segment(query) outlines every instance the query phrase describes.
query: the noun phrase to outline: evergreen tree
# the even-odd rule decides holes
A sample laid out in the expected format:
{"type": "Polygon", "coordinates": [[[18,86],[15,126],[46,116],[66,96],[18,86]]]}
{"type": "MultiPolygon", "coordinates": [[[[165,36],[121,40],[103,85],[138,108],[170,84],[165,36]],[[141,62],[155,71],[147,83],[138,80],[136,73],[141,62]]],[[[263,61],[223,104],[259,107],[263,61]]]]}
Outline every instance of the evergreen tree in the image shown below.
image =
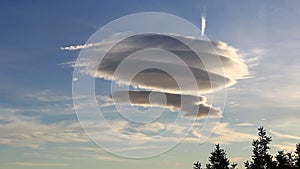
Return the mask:
{"type": "Polygon", "coordinates": [[[291,153],[286,153],[285,155],[284,151],[278,151],[278,154],[276,156],[277,164],[277,168],[280,169],[290,169],[294,167],[294,162],[292,161],[294,161],[293,157],[291,153]]]}
{"type": "Polygon", "coordinates": [[[230,162],[229,161],[226,156],[226,154],[225,150],[221,149],[218,143],[217,145],[216,143],[214,151],[212,152],[210,157],[209,158],[209,164],[206,165],[207,169],[229,169],[230,162]]]}
{"type": "MultiPolygon", "coordinates": [[[[273,161],[273,156],[268,152],[270,148],[269,145],[272,140],[271,137],[267,136],[266,130],[262,127],[258,127],[258,138],[252,142],[253,149],[252,152],[253,153],[252,157],[252,161],[245,161],[244,165],[246,169],[300,169],[300,142],[296,146],[295,156],[293,153],[284,153],[284,151],[279,151],[275,157],[276,161],[273,161]]],[[[235,169],[237,165],[235,162],[230,165],[230,160],[226,156],[225,150],[220,148],[219,144],[216,144],[214,150],[209,158],[209,162],[206,166],[206,169],[235,169]]],[[[201,164],[198,160],[194,165],[193,169],[202,169],[201,164]]]]}
{"type": "Polygon", "coordinates": [[[300,144],[299,142],[296,146],[296,148],[295,155],[296,153],[295,160],[295,166],[298,168],[300,168],[300,144]]]}
{"type": "Polygon", "coordinates": [[[194,165],[193,169],[203,169],[201,168],[201,164],[198,160],[197,162],[192,165],[194,165]]]}
{"type": "Polygon", "coordinates": [[[268,153],[269,148],[270,149],[269,145],[272,140],[271,137],[270,137],[266,135],[266,131],[263,127],[259,127],[258,130],[258,139],[254,140],[253,140],[252,144],[253,148],[252,153],[253,151],[252,160],[251,162],[245,162],[245,167],[248,169],[273,169],[276,167],[276,163],[272,160],[273,156],[268,153]]]}
{"type": "Polygon", "coordinates": [[[249,161],[245,161],[247,162],[244,162],[244,165],[246,169],[251,169],[251,163],[250,165],[249,161]]]}
{"type": "Polygon", "coordinates": [[[286,153],[286,156],[288,160],[288,166],[291,168],[297,168],[295,166],[295,162],[294,155],[291,153],[286,153]]]}
{"type": "Polygon", "coordinates": [[[230,169],[236,169],[237,165],[237,163],[232,163],[230,169]]]}

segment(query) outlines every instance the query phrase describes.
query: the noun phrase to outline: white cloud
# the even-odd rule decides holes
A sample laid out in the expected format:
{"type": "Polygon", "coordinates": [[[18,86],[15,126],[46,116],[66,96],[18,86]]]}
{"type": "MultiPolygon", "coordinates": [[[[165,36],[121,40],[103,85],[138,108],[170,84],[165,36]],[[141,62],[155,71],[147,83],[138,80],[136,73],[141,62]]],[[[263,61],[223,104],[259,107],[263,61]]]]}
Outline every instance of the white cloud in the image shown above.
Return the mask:
{"type": "Polygon", "coordinates": [[[235,126],[247,127],[254,126],[254,124],[249,122],[245,122],[241,123],[235,124],[235,126]]]}
{"type": "Polygon", "coordinates": [[[77,77],[73,77],[72,81],[75,82],[79,79],[77,77]]]}
{"type": "Polygon", "coordinates": [[[71,51],[74,50],[78,50],[92,47],[101,45],[101,43],[90,43],[88,44],[78,45],[63,47],[59,48],[62,50],[67,50],[71,51]]]}
{"type": "Polygon", "coordinates": [[[267,55],[269,51],[267,50],[269,49],[261,48],[255,48],[253,49],[252,49],[247,52],[242,53],[242,55],[243,55],[245,59],[244,60],[248,67],[249,68],[253,68],[259,65],[260,61],[263,56],[267,55]]]}

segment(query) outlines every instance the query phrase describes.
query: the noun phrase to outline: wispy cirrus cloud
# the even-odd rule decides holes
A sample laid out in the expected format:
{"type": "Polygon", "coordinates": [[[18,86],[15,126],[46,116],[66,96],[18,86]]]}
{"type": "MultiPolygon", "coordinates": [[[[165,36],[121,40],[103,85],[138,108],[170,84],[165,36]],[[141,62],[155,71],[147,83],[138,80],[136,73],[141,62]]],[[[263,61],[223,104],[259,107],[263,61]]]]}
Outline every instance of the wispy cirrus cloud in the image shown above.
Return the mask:
{"type": "Polygon", "coordinates": [[[241,123],[235,124],[235,126],[242,127],[247,127],[254,126],[254,124],[249,122],[245,122],[241,123]]]}
{"type": "Polygon", "coordinates": [[[253,49],[252,49],[246,52],[242,52],[242,54],[244,57],[245,62],[250,69],[255,67],[259,65],[260,61],[264,56],[268,54],[269,50],[264,48],[255,48],[253,49]]]}
{"type": "Polygon", "coordinates": [[[285,142],[282,144],[278,144],[280,143],[275,144],[272,144],[269,146],[274,147],[280,150],[284,150],[290,152],[296,151],[295,150],[296,148],[296,144],[295,143],[285,142]]]}
{"type": "Polygon", "coordinates": [[[116,41],[120,38],[121,38],[125,35],[129,33],[127,32],[121,32],[119,33],[115,33],[111,39],[107,41],[103,42],[99,42],[83,44],[73,45],[68,46],[60,47],[61,50],[73,51],[78,50],[90,48],[99,46],[103,46],[114,43],[116,41]]]}
{"type": "Polygon", "coordinates": [[[50,142],[55,143],[82,142],[86,142],[89,141],[83,132],[79,124],[80,123],[75,122],[67,121],[48,124],[40,122],[38,117],[32,116],[25,116],[17,115],[13,113],[8,114],[4,112],[0,119],[1,120],[5,121],[5,123],[0,123],[0,144],[2,144],[20,147],[28,147],[36,149],[43,149],[44,147],[43,145],[50,142]]]}
{"type": "Polygon", "coordinates": [[[220,123],[215,125],[217,126],[214,133],[215,136],[211,137],[209,140],[210,142],[224,144],[228,144],[236,142],[248,142],[248,141],[253,139],[256,138],[256,135],[247,133],[240,131],[238,131],[238,128],[230,126],[230,124],[228,123],[220,123]]]}
{"type": "Polygon", "coordinates": [[[278,132],[272,130],[268,131],[275,136],[278,137],[282,138],[291,139],[300,140],[300,136],[293,135],[289,134],[286,134],[278,132]]]}
{"type": "Polygon", "coordinates": [[[28,167],[62,167],[67,166],[70,164],[60,163],[48,163],[32,162],[15,162],[10,164],[21,166],[28,167]]]}
{"type": "MultiPolygon", "coordinates": [[[[161,145],[152,145],[153,140],[159,141],[162,143],[172,144],[178,142],[178,135],[183,135],[187,134],[183,141],[189,142],[198,143],[200,138],[204,136],[201,130],[204,124],[198,121],[190,131],[187,131],[186,127],[178,124],[167,123],[163,121],[138,125],[132,124],[127,121],[114,119],[114,120],[107,120],[113,130],[123,136],[122,140],[114,138],[112,131],[107,129],[104,124],[92,123],[89,124],[89,128],[93,128],[101,131],[101,136],[104,142],[116,144],[121,141],[124,144],[128,143],[128,146],[116,147],[112,150],[115,152],[121,152],[132,151],[135,149],[145,149],[145,151],[156,149],[160,149],[161,145]],[[159,137],[159,134],[165,131],[169,131],[171,134],[165,137],[159,137]],[[135,140],[135,146],[130,145],[135,140]]],[[[2,116],[2,118],[7,120],[7,123],[0,123],[0,144],[2,144],[19,147],[28,147],[42,151],[44,151],[44,146],[48,143],[86,143],[90,142],[89,138],[83,132],[78,122],[65,121],[48,124],[42,123],[36,118],[25,119],[21,116],[15,116],[12,114],[6,117],[2,116]]],[[[240,132],[235,128],[227,123],[220,123],[216,129],[215,132],[208,141],[212,143],[218,143],[229,144],[235,142],[241,142],[248,141],[256,137],[246,133],[240,132]]],[[[102,154],[86,153],[89,158],[95,158],[107,161],[116,161],[120,160],[102,154]]],[[[65,156],[71,159],[82,157],[73,154],[67,146],[62,153],[66,153],[65,156]]],[[[82,151],[96,151],[101,149],[85,147],[76,149],[82,151]]],[[[100,134],[95,129],[95,136],[100,134]]],[[[212,129],[215,127],[211,125],[212,129]]]]}

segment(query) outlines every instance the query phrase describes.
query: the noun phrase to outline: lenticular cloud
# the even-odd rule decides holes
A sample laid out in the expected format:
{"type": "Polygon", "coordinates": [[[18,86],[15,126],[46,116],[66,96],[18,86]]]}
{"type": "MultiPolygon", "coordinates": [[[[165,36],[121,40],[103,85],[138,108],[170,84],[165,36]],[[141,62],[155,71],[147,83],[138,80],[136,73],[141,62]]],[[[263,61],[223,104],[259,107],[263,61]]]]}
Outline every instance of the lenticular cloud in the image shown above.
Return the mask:
{"type": "Polygon", "coordinates": [[[110,99],[114,99],[113,101],[119,104],[128,104],[128,97],[130,100],[130,104],[134,106],[151,107],[161,107],[170,109],[172,111],[181,111],[185,112],[184,117],[193,117],[202,118],[208,116],[209,113],[211,117],[221,117],[222,112],[219,108],[214,108],[206,103],[206,97],[202,96],[183,95],[175,94],[145,91],[119,91],[113,93],[110,99]],[[163,93],[165,97],[163,100],[161,97],[163,93]]]}
{"type": "MultiPolygon", "coordinates": [[[[94,77],[113,81],[118,84],[127,85],[144,90],[142,91],[130,91],[130,103],[125,98],[124,92],[118,92],[112,93],[115,102],[121,104],[130,104],[136,106],[150,107],[154,106],[167,108],[173,110],[186,112],[185,117],[193,116],[199,118],[204,117],[211,113],[215,116],[221,116],[222,112],[218,108],[214,108],[210,105],[206,104],[206,98],[202,95],[229,87],[235,84],[237,80],[245,78],[249,75],[248,69],[237,49],[224,42],[212,42],[193,38],[174,35],[170,36],[159,34],[142,34],[131,36],[115,44],[104,56],[99,65],[96,58],[91,57],[81,61],[74,66],[83,67],[82,72],[94,77]],[[165,103],[155,102],[151,102],[148,100],[151,90],[154,94],[163,93],[167,99],[165,103]],[[182,102],[182,97],[189,101],[182,102]],[[197,109],[196,114],[193,110],[197,109]]],[[[97,44],[98,47],[93,50],[101,52],[101,44],[97,44]]]]}

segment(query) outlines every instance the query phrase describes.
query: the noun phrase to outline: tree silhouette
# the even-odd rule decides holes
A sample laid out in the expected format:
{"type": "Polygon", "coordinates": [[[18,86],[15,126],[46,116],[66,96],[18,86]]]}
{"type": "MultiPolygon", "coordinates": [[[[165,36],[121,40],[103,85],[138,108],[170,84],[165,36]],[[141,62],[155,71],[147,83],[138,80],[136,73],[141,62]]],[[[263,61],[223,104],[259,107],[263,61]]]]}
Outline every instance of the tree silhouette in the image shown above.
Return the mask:
{"type": "Polygon", "coordinates": [[[294,161],[293,157],[291,153],[284,153],[284,151],[278,151],[278,153],[275,158],[276,158],[277,162],[276,161],[277,165],[276,168],[281,169],[290,169],[294,167],[294,161]]]}
{"type": "Polygon", "coordinates": [[[299,142],[296,146],[296,148],[295,155],[296,153],[295,160],[295,167],[300,168],[300,144],[299,142]]]}
{"type": "Polygon", "coordinates": [[[201,164],[198,160],[197,162],[192,165],[194,165],[193,169],[203,169],[201,168],[201,164]]]}
{"type": "Polygon", "coordinates": [[[271,137],[270,137],[266,135],[266,131],[262,126],[258,128],[258,139],[254,140],[253,140],[252,144],[253,148],[252,153],[253,151],[252,160],[251,162],[245,162],[245,167],[248,169],[272,169],[276,167],[276,163],[272,160],[273,156],[268,153],[269,148],[270,149],[269,145],[272,140],[271,137]]]}
{"type": "Polygon", "coordinates": [[[232,163],[230,169],[235,169],[237,167],[237,163],[232,163]]]}
{"type": "MultiPolygon", "coordinates": [[[[275,157],[275,161],[273,161],[273,156],[268,152],[270,149],[269,145],[273,139],[267,135],[266,130],[262,127],[258,127],[258,138],[252,141],[253,150],[252,151],[252,161],[245,161],[244,165],[246,169],[300,169],[300,143],[297,144],[295,153],[286,153],[283,151],[279,151],[275,157]]],[[[230,160],[226,156],[226,151],[223,149],[221,149],[219,144],[216,144],[214,149],[211,153],[208,164],[206,164],[206,169],[235,169],[237,165],[235,162],[230,165],[230,160]]],[[[193,169],[202,169],[201,164],[198,160],[194,165],[193,169]]]]}
{"type": "Polygon", "coordinates": [[[225,150],[220,148],[219,144],[216,144],[213,152],[211,152],[211,156],[209,158],[209,164],[206,165],[207,169],[233,169],[235,168],[237,164],[233,163],[230,167],[230,160],[226,157],[226,153],[225,150]]]}

